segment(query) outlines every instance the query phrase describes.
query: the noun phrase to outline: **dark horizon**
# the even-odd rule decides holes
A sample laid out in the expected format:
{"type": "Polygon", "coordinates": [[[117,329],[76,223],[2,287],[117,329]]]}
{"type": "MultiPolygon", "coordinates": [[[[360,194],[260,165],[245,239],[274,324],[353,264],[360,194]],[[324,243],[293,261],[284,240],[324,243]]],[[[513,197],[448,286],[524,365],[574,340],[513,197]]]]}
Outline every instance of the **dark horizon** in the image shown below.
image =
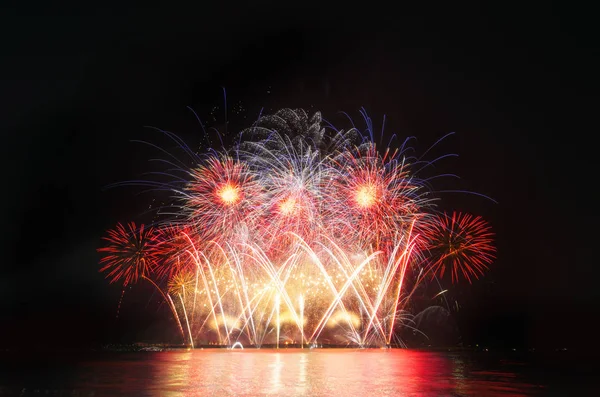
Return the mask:
{"type": "Polygon", "coordinates": [[[247,6],[203,8],[172,16],[161,9],[65,12],[31,14],[28,10],[6,10],[1,121],[3,134],[4,212],[0,290],[0,347],[84,346],[149,339],[177,339],[177,332],[159,301],[146,286],[138,285],[126,293],[120,317],[115,319],[121,289],[99,274],[98,253],[104,231],[119,222],[137,221],[153,196],[137,194],[143,189],[128,187],[105,189],[111,183],[137,179],[154,165],[148,162],[156,152],[131,140],[143,140],[168,145],[165,139],[145,125],[170,130],[195,147],[204,142],[199,124],[189,106],[209,125],[235,132],[250,123],[259,111],[287,107],[322,111],[324,117],[347,127],[339,112],[344,110],[360,121],[359,109],[365,107],[378,131],[386,115],[385,135],[416,136],[416,153],[421,153],[447,133],[456,132],[435,149],[441,153],[459,153],[459,157],[439,164],[440,171],[459,174],[458,188],[491,196],[498,204],[473,195],[445,194],[443,209],[470,211],[489,220],[497,237],[498,258],[487,275],[470,285],[451,286],[461,306],[456,318],[465,343],[510,348],[583,348],[596,342],[592,324],[598,312],[599,293],[594,284],[600,274],[592,250],[594,237],[593,146],[597,59],[589,17],[545,5],[493,8],[438,9],[422,15],[408,11],[399,18],[386,9],[304,8],[292,11],[272,5],[262,13],[247,6]],[[225,125],[223,88],[227,91],[227,121],[225,125]],[[234,112],[240,102],[245,111],[234,112]]]}

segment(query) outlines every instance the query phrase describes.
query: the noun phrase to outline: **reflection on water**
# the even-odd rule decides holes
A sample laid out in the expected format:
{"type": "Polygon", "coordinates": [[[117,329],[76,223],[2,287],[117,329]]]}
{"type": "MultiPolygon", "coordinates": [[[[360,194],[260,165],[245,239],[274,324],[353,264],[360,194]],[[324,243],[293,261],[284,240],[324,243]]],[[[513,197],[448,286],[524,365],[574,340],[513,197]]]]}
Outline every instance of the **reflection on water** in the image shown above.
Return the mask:
{"type": "Polygon", "coordinates": [[[86,396],[124,396],[137,395],[160,396],[218,396],[229,395],[244,396],[267,395],[304,396],[513,396],[546,395],[548,390],[525,379],[519,369],[522,363],[505,362],[495,369],[473,360],[471,355],[404,350],[252,350],[209,350],[125,353],[102,353],[92,357],[53,361],[44,366],[22,368],[0,376],[0,394],[86,396]]]}

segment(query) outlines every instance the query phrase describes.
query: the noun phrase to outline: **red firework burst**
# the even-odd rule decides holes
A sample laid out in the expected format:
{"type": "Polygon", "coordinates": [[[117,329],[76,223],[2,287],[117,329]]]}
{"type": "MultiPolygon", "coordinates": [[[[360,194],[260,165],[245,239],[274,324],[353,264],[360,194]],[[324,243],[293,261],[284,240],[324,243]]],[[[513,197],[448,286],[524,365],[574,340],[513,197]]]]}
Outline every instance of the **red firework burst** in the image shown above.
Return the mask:
{"type": "Polygon", "coordinates": [[[106,278],[110,279],[110,283],[123,280],[124,285],[134,283],[141,277],[145,276],[154,269],[159,258],[157,249],[158,245],[156,231],[152,228],[145,228],[143,224],[138,228],[133,221],[127,225],[117,224],[116,228],[108,231],[108,235],[103,238],[108,244],[104,247],[97,250],[105,255],[100,262],[103,266],[101,267],[100,272],[106,272],[106,278]]]}
{"type": "Polygon", "coordinates": [[[157,248],[158,254],[162,259],[157,265],[155,269],[155,274],[160,278],[165,277],[170,278],[175,274],[185,270],[189,270],[194,268],[193,256],[195,253],[195,249],[198,245],[197,239],[189,228],[185,227],[168,226],[158,231],[158,238],[159,242],[157,248]]]}
{"type": "Polygon", "coordinates": [[[331,200],[326,205],[331,212],[327,214],[335,228],[334,235],[346,236],[359,241],[362,245],[373,244],[376,249],[380,249],[389,243],[383,237],[393,239],[394,233],[410,225],[410,220],[419,206],[413,195],[417,188],[413,185],[403,164],[390,156],[380,156],[373,145],[363,152],[349,153],[341,160],[340,168],[344,171],[334,177],[329,187],[331,200]]]}
{"type": "Polygon", "coordinates": [[[278,187],[265,201],[263,215],[259,226],[264,231],[261,238],[265,245],[265,249],[280,252],[285,252],[293,246],[291,242],[297,239],[296,235],[309,244],[314,241],[319,232],[320,221],[315,198],[312,191],[299,180],[286,180],[282,178],[278,187]]]}
{"type": "Polygon", "coordinates": [[[260,187],[246,165],[227,157],[222,160],[212,157],[204,165],[191,171],[192,181],[186,189],[187,194],[186,207],[191,223],[205,241],[218,238],[226,238],[236,231],[236,226],[243,224],[251,224],[256,214],[254,202],[259,198],[261,191],[260,187]]]}
{"type": "Polygon", "coordinates": [[[424,225],[423,230],[432,260],[427,269],[442,279],[448,267],[453,283],[458,281],[460,273],[471,284],[473,276],[476,280],[488,269],[488,265],[495,259],[496,250],[490,225],[480,217],[461,213],[453,212],[451,216],[447,214],[438,215],[424,225]]]}

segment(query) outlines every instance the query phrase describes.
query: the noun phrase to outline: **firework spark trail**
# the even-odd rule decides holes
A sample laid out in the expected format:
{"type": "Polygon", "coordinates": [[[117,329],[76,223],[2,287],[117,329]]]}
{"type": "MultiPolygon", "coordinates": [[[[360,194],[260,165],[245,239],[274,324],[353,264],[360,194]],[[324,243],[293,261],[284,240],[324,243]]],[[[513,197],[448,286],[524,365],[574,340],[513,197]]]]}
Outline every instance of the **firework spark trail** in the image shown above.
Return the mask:
{"type": "Polygon", "coordinates": [[[178,295],[180,299],[186,322],[187,327],[189,334],[190,341],[190,345],[193,349],[194,346],[194,343],[192,335],[192,333],[189,321],[185,307],[185,303],[181,294],[182,293],[178,293],[178,295]]]}
{"type": "Polygon", "coordinates": [[[212,151],[205,156],[198,156],[178,137],[164,131],[196,164],[188,170],[178,158],[158,148],[172,158],[163,162],[174,168],[157,174],[162,177],[171,176],[174,183],[148,182],[152,188],[171,189],[174,196],[174,218],[164,220],[155,227],[118,224],[105,238],[107,245],[99,250],[103,255],[101,270],[111,282],[122,281],[124,286],[145,278],[156,287],[168,303],[182,335],[192,347],[199,338],[229,345],[242,341],[259,346],[271,340],[278,348],[281,337],[305,345],[336,337],[363,346],[371,344],[391,345],[397,326],[406,320],[411,298],[428,275],[440,277],[450,273],[452,284],[462,275],[469,283],[480,276],[494,259],[493,235],[488,224],[480,218],[458,213],[450,215],[438,213],[434,204],[437,199],[430,187],[431,178],[420,178],[417,173],[443,157],[430,162],[408,156],[407,138],[400,148],[379,151],[375,143],[372,123],[365,112],[361,112],[367,123],[367,133],[363,134],[354,127],[346,131],[330,126],[323,128],[320,112],[310,116],[302,110],[284,109],[272,115],[261,116],[250,128],[241,132],[233,151],[212,151]],[[179,312],[183,317],[187,330],[186,338],[179,312]],[[174,171],[187,175],[185,181],[174,171]]]}
{"type": "Polygon", "coordinates": [[[159,292],[168,303],[169,301],[169,307],[171,310],[179,328],[183,338],[184,338],[185,341],[185,333],[184,331],[178,314],[173,301],[170,295],[164,293],[160,287],[153,281],[145,276],[141,275],[143,276],[141,278],[146,280],[152,284],[159,292]]]}

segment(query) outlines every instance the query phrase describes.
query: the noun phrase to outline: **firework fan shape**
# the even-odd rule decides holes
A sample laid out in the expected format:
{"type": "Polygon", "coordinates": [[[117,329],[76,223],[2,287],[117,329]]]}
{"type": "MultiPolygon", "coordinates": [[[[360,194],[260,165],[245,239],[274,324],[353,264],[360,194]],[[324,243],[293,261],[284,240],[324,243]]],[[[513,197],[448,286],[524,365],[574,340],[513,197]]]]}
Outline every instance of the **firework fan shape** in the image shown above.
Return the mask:
{"type": "Polygon", "coordinates": [[[462,275],[470,282],[481,275],[492,261],[495,253],[489,225],[480,218],[454,213],[451,217],[437,212],[432,189],[414,172],[418,160],[407,156],[405,148],[378,150],[369,124],[367,135],[354,128],[345,131],[325,127],[319,112],[310,116],[303,110],[283,109],[271,115],[262,116],[248,129],[241,131],[233,149],[212,152],[196,159],[195,167],[181,170],[188,177],[185,183],[159,186],[171,190],[178,210],[171,219],[163,219],[154,229],[120,224],[108,233],[107,246],[98,250],[103,254],[101,270],[111,282],[121,280],[125,286],[141,279],[147,280],[158,290],[170,309],[185,343],[232,345],[237,342],[257,346],[291,343],[303,346],[322,343],[367,346],[383,346],[401,342],[397,336],[399,327],[410,326],[410,298],[427,284],[428,275],[441,278],[450,272],[453,283],[462,275]]]}

